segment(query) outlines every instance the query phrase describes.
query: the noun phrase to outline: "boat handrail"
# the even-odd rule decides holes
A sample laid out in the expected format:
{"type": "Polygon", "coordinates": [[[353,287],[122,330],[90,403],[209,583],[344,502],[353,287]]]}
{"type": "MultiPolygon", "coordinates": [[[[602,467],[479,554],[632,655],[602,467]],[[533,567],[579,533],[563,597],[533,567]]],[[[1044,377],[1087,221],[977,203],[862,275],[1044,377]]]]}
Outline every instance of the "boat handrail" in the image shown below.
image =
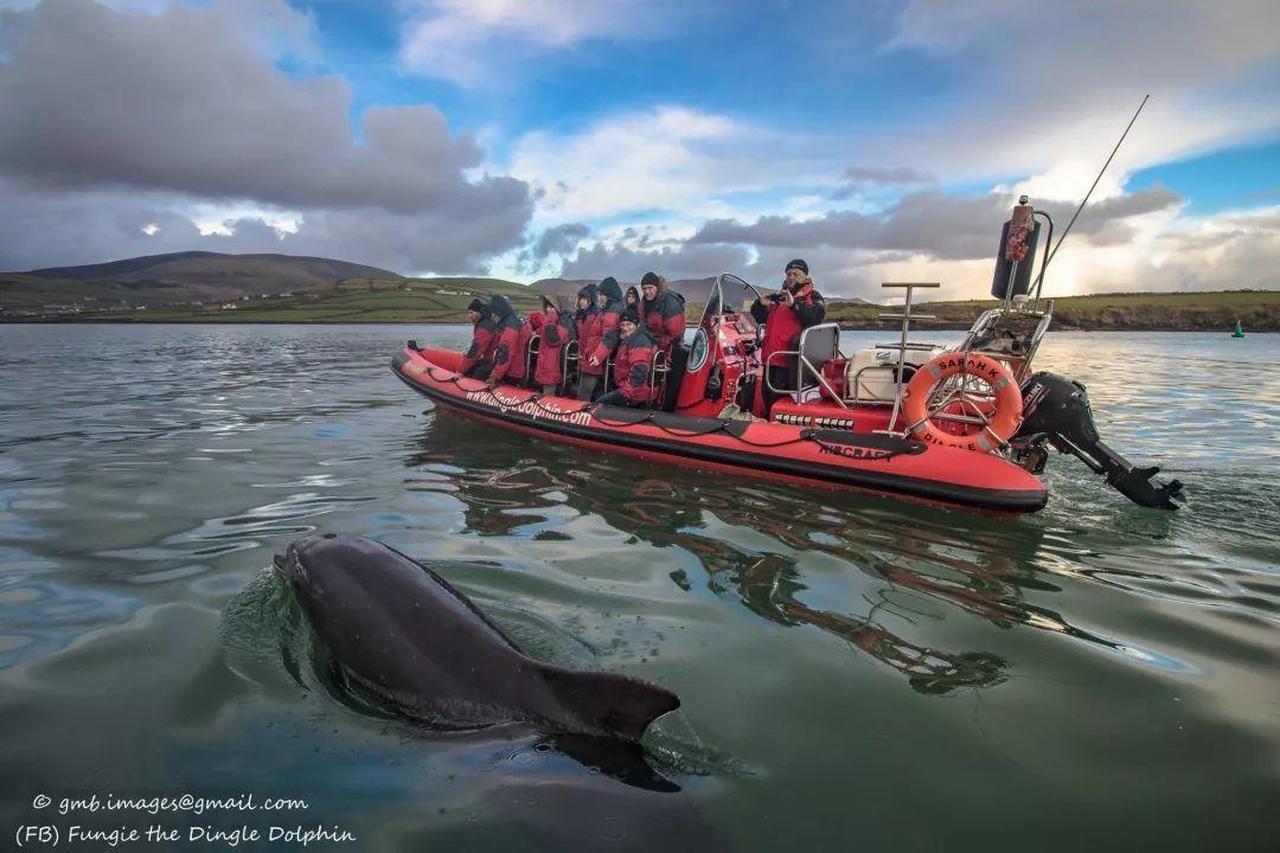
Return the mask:
{"type": "Polygon", "coordinates": [[[576,338],[563,344],[561,351],[561,390],[566,391],[572,387],[574,382],[580,378],[579,365],[579,343],[576,338]]]}
{"type": "Polygon", "coordinates": [[[533,334],[530,338],[526,345],[525,352],[525,375],[526,379],[531,381],[535,371],[537,357],[540,346],[541,334],[533,334]]]}
{"type": "MultiPolygon", "coordinates": [[[[901,407],[903,384],[902,371],[908,346],[907,338],[913,316],[911,312],[914,294],[916,288],[936,289],[941,287],[941,282],[882,282],[882,288],[900,288],[906,291],[902,314],[880,315],[885,319],[900,319],[902,323],[899,343],[885,348],[898,349],[897,378],[892,412],[889,421],[889,429],[882,431],[877,431],[897,435],[901,434],[893,431],[893,426],[897,421],[901,407]]],[[[916,315],[916,319],[924,319],[929,315],[916,315]]]]}
{"type": "Polygon", "coordinates": [[[808,327],[801,333],[797,350],[780,351],[772,352],[762,367],[765,386],[774,394],[795,394],[798,400],[805,390],[821,387],[843,408],[849,407],[822,374],[822,367],[831,360],[844,357],[839,348],[839,323],[831,322],[808,327]],[[779,389],[773,385],[768,370],[777,356],[795,356],[799,368],[796,372],[794,389],[779,389]],[[805,385],[806,372],[812,374],[817,384],[805,385]]]}
{"type": "Polygon", "coordinates": [[[651,359],[648,381],[650,408],[662,408],[660,398],[666,389],[666,381],[670,368],[665,350],[657,348],[651,359]],[[661,381],[656,380],[661,374],[661,381]]]}
{"type": "Polygon", "coordinates": [[[1030,307],[1025,304],[989,309],[980,314],[971,327],[964,341],[957,349],[963,352],[984,353],[1007,363],[1016,381],[1021,383],[1030,372],[1030,366],[1052,319],[1054,300],[1045,300],[1042,307],[1030,307]],[[1024,320],[1024,329],[1034,321],[1034,327],[1027,331],[1009,327],[999,328],[1001,319],[1015,321],[1024,320]],[[1009,344],[1003,348],[990,346],[1002,332],[1009,344]]]}

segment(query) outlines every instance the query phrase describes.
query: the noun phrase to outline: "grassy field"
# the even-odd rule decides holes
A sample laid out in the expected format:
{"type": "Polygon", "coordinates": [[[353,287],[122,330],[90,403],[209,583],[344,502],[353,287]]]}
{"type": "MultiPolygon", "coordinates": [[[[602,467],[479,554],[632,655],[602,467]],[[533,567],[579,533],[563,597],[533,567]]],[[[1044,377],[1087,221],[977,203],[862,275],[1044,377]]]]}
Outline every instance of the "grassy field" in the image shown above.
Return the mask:
{"type": "MultiPolygon", "coordinates": [[[[1141,293],[1097,294],[1054,299],[1054,326],[1060,329],[1110,330],[1195,330],[1218,331],[1231,328],[1239,319],[1247,331],[1280,331],[1280,291],[1215,291],[1209,292],[1141,293]]],[[[939,328],[967,328],[981,311],[998,306],[996,300],[969,300],[919,304],[919,311],[937,316],[934,322],[921,321],[920,326],[939,328]]],[[[836,305],[828,311],[828,318],[851,328],[875,328],[891,326],[898,321],[878,321],[878,315],[887,309],[876,306],[850,306],[836,305]]]]}
{"type": "Polygon", "coordinates": [[[10,319],[77,321],[153,322],[304,323],[418,322],[466,322],[466,305],[474,298],[501,293],[522,313],[540,306],[540,298],[522,285],[497,279],[461,278],[379,280],[381,279],[345,279],[330,286],[284,296],[257,296],[201,305],[125,304],[83,303],[74,314],[61,310],[45,312],[36,307],[22,306],[23,313],[11,315],[10,319]]]}
{"type": "MultiPolygon", "coordinates": [[[[270,295],[202,305],[148,305],[144,308],[122,301],[82,303],[76,313],[25,304],[5,315],[6,319],[48,321],[291,323],[465,323],[465,308],[472,298],[500,293],[507,296],[521,314],[540,306],[540,297],[524,285],[499,279],[473,278],[402,279],[348,278],[331,285],[288,295],[270,295]]],[[[1056,329],[1116,330],[1226,330],[1240,320],[1247,331],[1280,331],[1280,291],[1220,291],[1204,292],[1098,294],[1054,299],[1056,329]]],[[[923,328],[967,328],[979,313],[998,304],[993,300],[920,303],[919,311],[938,316],[937,321],[918,323],[923,328]]],[[[832,304],[826,316],[848,328],[890,328],[897,321],[880,321],[879,314],[894,309],[876,305],[832,304]]],[[[702,305],[689,303],[689,321],[696,322],[702,305]]]]}

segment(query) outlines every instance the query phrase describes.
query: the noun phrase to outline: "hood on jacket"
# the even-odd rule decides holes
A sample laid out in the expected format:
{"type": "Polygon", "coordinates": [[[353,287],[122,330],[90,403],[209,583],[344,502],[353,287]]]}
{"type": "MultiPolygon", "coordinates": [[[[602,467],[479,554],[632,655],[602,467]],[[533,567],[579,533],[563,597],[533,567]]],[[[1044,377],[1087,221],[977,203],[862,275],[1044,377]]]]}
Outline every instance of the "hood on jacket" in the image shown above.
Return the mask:
{"type": "Polygon", "coordinates": [[[488,309],[490,314],[499,323],[506,321],[510,317],[515,317],[515,311],[505,296],[499,295],[494,295],[489,299],[488,309]]]}
{"type": "Polygon", "coordinates": [[[598,292],[603,293],[607,296],[610,303],[619,302],[623,302],[623,293],[616,279],[611,276],[603,279],[598,286],[598,292]]]}
{"type": "Polygon", "coordinates": [[[636,286],[632,285],[627,288],[625,296],[634,298],[634,304],[638,306],[643,302],[643,297],[641,291],[636,286]]]}
{"type": "Polygon", "coordinates": [[[553,295],[547,295],[545,294],[541,296],[541,304],[543,312],[554,309],[558,311],[561,310],[559,304],[553,299],[553,295]]]}
{"type": "Polygon", "coordinates": [[[623,341],[629,348],[656,347],[656,342],[644,324],[637,322],[636,328],[630,336],[626,337],[623,341]]]}
{"type": "Polygon", "coordinates": [[[596,303],[597,287],[595,284],[588,284],[578,290],[577,298],[584,298],[588,300],[588,305],[586,309],[578,309],[575,303],[575,310],[585,310],[586,313],[594,313],[597,309],[596,303]]]}

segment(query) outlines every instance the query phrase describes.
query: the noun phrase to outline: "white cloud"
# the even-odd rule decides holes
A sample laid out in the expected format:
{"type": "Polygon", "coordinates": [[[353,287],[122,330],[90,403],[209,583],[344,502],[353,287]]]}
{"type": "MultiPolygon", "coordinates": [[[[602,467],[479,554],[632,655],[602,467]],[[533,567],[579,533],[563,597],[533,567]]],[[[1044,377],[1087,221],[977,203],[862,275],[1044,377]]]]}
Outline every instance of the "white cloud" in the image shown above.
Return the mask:
{"type": "Polygon", "coordinates": [[[1145,94],[1153,96],[1112,167],[1115,181],[1137,168],[1274,136],[1280,121],[1280,90],[1274,84],[1280,53],[1280,4],[1267,0],[1207,3],[1200,0],[1167,0],[1158,4],[1085,2],[1065,4],[1029,4],[1008,0],[968,3],[910,0],[900,15],[897,31],[884,47],[887,52],[924,54],[922,61],[950,71],[947,99],[927,116],[873,131],[858,148],[892,154],[890,165],[924,166],[948,181],[1016,174],[1064,174],[1074,162],[1087,175],[1076,192],[1060,195],[1063,185],[1054,183],[1054,197],[1080,197],[1145,94]]]}
{"type": "Polygon", "coordinates": [[[121,12],[88,0],[48,0],[33,9],[5,13],[0,31],[0,115],[16,119],[0,122],[0,268],[48,266],[126,256],[141,238],[156,246],[206,245],[269,246],[285,251],[363,259],[396,269],[458,272],[482,270],[490,257],[519,244],[533,208],[527,185],[507,178],[466,174],[485,157],[469,134],[454,132],[440,109],[424,104],[367,107],[359,116],[359,134],[351,122],[352,91],[345,77],[282,70],[281,59],[306,62],[313,53],[313,21],[281,0],[214,0],[205,6],[176,3],[155,14],[121,12]]]}
{"type": "Polygon", "coordinates": [[[642,111],[608,116],[577,132],[562,134],[536,130],[518,139],[506,169],[512,175],[533,185],[541,192],[536,220],[551,225],[562,221],[648,215],[660,210],[664,222],[694,227],[705,218],[772,212],[812,207],[813,196],[787,194],[785,187],[835,184],[841,172],[838,150],[824,139],[747,123],[733,117],[675,105],[660,105],[642,111]],[[732,196],[747,193],[761,194],[748,202],[732,196]]]}
{"type": "Polygon", "coordinates": [[[411,0],[406,5],[408,16],[402,32],[400,59],[402,67],[410,72],[471,85],[486,81],[491,67],[550,51],[565,49],[594,38],[647,38],[663,32],[683,15],[681,8],[665,0],[411,0]]]}

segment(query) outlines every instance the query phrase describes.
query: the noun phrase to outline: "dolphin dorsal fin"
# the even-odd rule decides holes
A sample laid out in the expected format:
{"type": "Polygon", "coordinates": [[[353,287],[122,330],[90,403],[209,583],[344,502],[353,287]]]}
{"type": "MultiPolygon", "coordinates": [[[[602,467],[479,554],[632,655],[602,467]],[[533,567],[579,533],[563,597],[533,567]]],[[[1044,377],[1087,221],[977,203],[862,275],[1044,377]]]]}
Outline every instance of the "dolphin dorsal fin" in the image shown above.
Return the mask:
{"type": "Polygon", "coordinates": [[[583,731],[589,734],[602,734],[637,742],[654,719],[679,707],[681,701],[672,691],[639,679],[613,673],[570,670],[543,664],[543,678],[560,705],[576,717],[583,731]]]}

